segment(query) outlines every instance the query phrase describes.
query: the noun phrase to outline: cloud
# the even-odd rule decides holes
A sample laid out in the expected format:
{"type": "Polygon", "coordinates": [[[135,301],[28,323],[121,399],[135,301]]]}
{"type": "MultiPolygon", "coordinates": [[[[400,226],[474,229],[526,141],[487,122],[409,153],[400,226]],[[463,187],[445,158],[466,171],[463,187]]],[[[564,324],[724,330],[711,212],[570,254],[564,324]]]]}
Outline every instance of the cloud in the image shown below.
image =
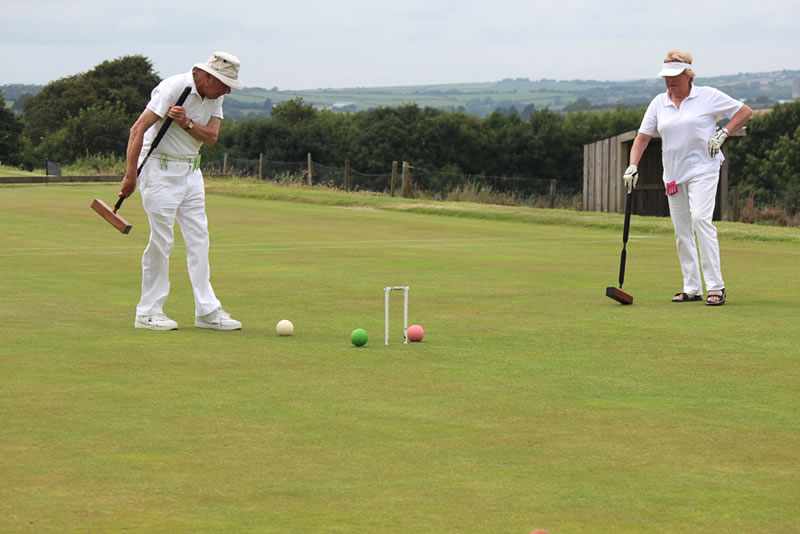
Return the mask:
{"type": "Polygon", "coordinates": [[[120,0],[88,0],[78,3],[55,0],[30,0],[4,5],[4,30],[0,35],[0,83],[42,83],[90,69],[104,60],[137,53],[148,57],[162,77],[183,71],[218,49],[236,54],[242,61],[242,78],[251,86],[291,88],[343,87],[491,81],[507,77],[574,79],[631,79],[653,76],[667,49],[680,48],[693,52],[699,76],[800,68],[800,4],[794,0],[728,1],[718,7],[687,0],[672,0],[669,4],[622,0],[609,3],[586,0],[559,2],[535,0],[404,0],[362,0],[270,2],[247,0],[172,2],[141,0],[134,5],[120,0]]]}

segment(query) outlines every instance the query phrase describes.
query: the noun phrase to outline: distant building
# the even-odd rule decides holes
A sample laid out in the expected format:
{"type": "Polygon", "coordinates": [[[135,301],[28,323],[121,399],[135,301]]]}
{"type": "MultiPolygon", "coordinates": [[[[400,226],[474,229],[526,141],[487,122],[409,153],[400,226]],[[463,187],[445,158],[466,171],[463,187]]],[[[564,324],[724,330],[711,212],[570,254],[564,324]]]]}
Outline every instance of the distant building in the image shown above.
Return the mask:
{"type": "Polygon", "coordinates": [[[356,111],[357,107],[354,102],[337,102],[328,106],[321,104],[313,106],[320,110],[330,110],[338,112],[347,111],[356,111]]]}
{"type": "Polygon", "coordinates": [[[793,80],[793,84],[792,95],[793,100],[797,100],[800,99],[800,76],[796,76],[793,80]]]}

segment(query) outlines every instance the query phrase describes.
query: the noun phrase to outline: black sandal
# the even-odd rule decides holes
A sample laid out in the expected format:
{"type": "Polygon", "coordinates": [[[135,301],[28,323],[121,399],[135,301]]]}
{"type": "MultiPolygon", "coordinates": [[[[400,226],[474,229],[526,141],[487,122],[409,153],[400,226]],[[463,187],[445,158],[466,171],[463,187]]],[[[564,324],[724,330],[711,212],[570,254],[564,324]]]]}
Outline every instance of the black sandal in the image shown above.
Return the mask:
{"type": "Polygon", "coordinates": [[[710,306],[720,306],[724,304],[726,300],[726,292],[725,288],[722,288],[722,294],[708,294],[706,300],[706,304],[710,306]],[[715,302],[709,301],[713,297],[720,299],[715,302]]]}
{"type": "Polygon", "coordinates": [[[702,300],[702,295],[691,295],[691,296],[684,292],[680,292],[675,294],[671,302],[690,302],[702,300]],[[675,297],[680,297],[682,298],[679,300],[675,299],[675,297]]]}

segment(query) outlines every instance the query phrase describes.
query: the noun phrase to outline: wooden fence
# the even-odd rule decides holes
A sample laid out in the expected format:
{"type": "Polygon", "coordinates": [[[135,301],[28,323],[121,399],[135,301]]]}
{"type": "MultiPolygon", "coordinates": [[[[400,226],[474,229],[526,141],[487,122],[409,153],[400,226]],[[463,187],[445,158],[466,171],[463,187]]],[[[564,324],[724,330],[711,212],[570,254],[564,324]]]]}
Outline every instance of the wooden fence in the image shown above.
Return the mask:
{"type": "MultiPolygon", "coordinates": [[[[583,188],[583,210],[589,211],[624,213],[626,191],[621,177],[629,164],[630,151],[638,130],[633,130],[616,136],[584,145],[583,188]]],[[[639,177],[637,186],[633,193],[632,206],[632,213],[639,215],[669,216],[669,209],[662,178],[663,168],[661,157],[661,139],[653,136],[638,165],[639,177]]],[[[726,159],[721,168],[714,219],[719,220],[729,220],[728,177],[728,141],[726,140],[721,149],[726,159]]],[[[734,137],[746,135],[742,129],[730,136],[734,137]]]]}

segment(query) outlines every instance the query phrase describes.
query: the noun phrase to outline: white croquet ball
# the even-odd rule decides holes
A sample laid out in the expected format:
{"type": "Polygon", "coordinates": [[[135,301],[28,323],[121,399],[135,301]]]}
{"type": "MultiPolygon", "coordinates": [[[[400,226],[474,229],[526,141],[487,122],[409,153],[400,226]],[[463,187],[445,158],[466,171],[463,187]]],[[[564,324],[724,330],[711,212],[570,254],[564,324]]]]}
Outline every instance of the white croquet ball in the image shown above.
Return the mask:
{"type": "Polygon", "coordinates": [[[281,336],[289,336],[293,333],[294,327],[292,323],[288,320],[285,319],[278,322],[276,328],[277,334],[281,336]]]}

